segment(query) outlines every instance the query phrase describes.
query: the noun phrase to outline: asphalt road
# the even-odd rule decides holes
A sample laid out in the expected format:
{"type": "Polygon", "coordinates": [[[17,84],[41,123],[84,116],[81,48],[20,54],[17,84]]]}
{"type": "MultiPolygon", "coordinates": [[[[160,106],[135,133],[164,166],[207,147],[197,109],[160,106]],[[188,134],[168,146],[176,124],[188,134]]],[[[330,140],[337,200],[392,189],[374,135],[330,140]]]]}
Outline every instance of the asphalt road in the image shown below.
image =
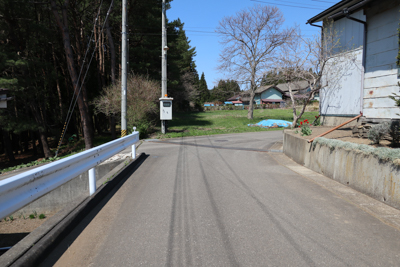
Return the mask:
{"type": "Polygon", "coordinates": [[[60,266],[400,266],[400,230],[385,223],[378,217],[372,215],[346,199],[287,167],[288,160],[280,153],[268,152],[274,142],[282,140],[282,132],[251,133],[188,138],[170,140],[166,143],[158,142],[144,142],[137,151],[150,155],[135,173],[95,211],[86,218],[42,265],[60,266]]]}

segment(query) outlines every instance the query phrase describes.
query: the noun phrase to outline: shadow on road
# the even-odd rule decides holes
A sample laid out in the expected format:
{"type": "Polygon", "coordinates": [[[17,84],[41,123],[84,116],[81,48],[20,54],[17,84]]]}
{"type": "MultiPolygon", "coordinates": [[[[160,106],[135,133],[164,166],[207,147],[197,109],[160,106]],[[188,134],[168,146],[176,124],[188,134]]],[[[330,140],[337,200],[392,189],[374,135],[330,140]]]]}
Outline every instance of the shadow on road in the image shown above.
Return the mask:
{"type": "Polygon", "coordinates": [[[105,194],[96,206],[84,217],[81,220],[69,233],[66,233],[65,238],[53,245],[52,251],[48,252],[45,258],[40,261],[41,262],[39,266],[53,266],[67,250],[70,246],[84,230],[108,202],[114,195],[124,184],[131,176],[143,163],[150,155],[144,155],[140,161],[128,170],[122,174],[122,178],[117,176],[111,181],[101,190],[107,190],[106,186],[110,186],[112,188],[110,192],[105,194]],[[111,183],[115,180],[114,184],[111,183]]]}

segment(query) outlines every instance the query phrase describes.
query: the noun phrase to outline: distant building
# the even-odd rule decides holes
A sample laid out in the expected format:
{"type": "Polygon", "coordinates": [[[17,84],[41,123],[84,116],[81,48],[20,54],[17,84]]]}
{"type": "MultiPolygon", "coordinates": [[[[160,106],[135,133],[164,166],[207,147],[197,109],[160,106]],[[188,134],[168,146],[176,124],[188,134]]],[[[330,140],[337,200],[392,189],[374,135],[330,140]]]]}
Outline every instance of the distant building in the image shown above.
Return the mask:
{"type": "Polygon", "coordinates": [[[283,92],[276,86],[272,85],[268,85],[266,86],[260,86],[260,87],[256,89],[254,99],[256,104],[278,104],[286,102],[283,99],[284,92],[283,92]]]}

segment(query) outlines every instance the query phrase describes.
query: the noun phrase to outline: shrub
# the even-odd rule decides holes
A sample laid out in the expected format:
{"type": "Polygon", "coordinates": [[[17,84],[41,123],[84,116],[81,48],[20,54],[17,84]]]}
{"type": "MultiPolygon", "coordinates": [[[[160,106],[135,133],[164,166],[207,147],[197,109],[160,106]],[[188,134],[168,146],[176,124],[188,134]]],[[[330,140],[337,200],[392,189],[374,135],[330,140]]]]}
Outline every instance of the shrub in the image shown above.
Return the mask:
{"type": "Polygon", "coordinates": [[[128,132],[131,133],[133,132],[133,126],[135,126],[136,127],[136,131],[139,131],[139,138],[141,139],[145,139],[149,133],[149,130],[152,125],[151,122],[150,122],[146,120],[142,120],[137,122],[133,125],[130,122],[128,125],[128,132]]]}
{"type": "Polygon", "coordinates": [[[372,144],[379,144],[380,140],[386,135],[389,134],[390,130],[390,123],[388,122],[385,122],[372,126],[368,133],[368,139],[372,141],[372,144]]]}
{"type": "Polygon", "coordinates": [[[389,135],[390,135],[392,139],[391,143],[392,147],[400,147],[400,130],[399,123],[397,122],[392,122],[391,126],[390,127],[389,135]]]}
{"type": "MultiPolygon", "coordinates": [[[[158,81],[150,80],[147,76],[132,74],[129,75],[127,82],[127,124],[130,126],[136,126],[141,133],[147,131],[148,127],[151,126],[151,118],[157,116],[159,108],[160,85],[158,81]]],[[[103,113],[108,116],[121,113],[121,82],[118,82],[104,89],[100,96],[94,100],[92,104],[95,106],[95,113],[103,113]]]]}

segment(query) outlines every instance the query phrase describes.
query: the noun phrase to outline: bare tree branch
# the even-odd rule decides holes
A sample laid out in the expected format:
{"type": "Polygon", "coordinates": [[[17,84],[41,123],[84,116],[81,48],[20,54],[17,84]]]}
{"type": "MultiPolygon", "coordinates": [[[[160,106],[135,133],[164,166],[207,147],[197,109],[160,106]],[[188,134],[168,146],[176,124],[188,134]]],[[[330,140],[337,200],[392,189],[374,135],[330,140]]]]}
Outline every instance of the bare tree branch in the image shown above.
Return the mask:
{"type": "MultiPolygon", "coordinates": [[[[298,121],[304,113],[308,104],[314,99],[314,97],[327,82],[333,82],[341,77],[347,70],[354,60],[354,54],[350,53],[340,53],[340,47],[337,33],[333,31],[331,25],[324,28],[324,41],[318,35],[317,37],[304,39],[299,32],[292,36],[293,42],[286,42],[278,59],[275,63],[276,68],[275,72],[279,73],[279,76],[288,82],[289,94],[292,102],[293,118],[292,127],[296,127],[298,121]],[[308,90],[300,95],[295,95],[294,90],[295,84],[301,81],[307,81],[308,85],[308,90]],[[300,104],[300,110],[297,110],[297,104],[300,104]],[[338,68],[339,64],[342,67],[338,68]]],[[[266,82],[274,83],[273,79],[277,78],[272,76],[272,80],[266,82]]]]}
{"type": "Polygon", "coordinates": [[[239,12],[233,16],[222,18],[216,31],[221,37],[221,44],[225,47],[220,54],[220,62],[219,69],[223,71],[229,72],[233,79],[243,81],[250,81],[250,104],[248,116],[249,120],[253,118],[253,104],[255,91],[260,82],[265,71],[270,68],[273,62],[273,58],[277,55],[278,51],[282,45],[290,41],[294,32],[294,28],[283,29],[284,17],[277,7],[261,5],[256,5],[239,12]]]}

